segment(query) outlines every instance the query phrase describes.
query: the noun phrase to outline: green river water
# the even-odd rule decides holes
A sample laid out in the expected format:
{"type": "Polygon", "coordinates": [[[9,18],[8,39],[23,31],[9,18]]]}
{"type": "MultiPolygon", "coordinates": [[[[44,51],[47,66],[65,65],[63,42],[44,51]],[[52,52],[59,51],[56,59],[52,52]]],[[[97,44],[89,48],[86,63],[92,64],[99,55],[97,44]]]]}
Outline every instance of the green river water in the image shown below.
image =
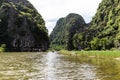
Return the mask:
{"type": "Polygon", "coordinates": [[[116,60],[100,59],[96,59],[80,58],[75,56],[71,56],[59,54],[56,52],[36,52],[32,53],[26,52],[28,53],[1,53],[0,56],[0,80],[120,80],[120,62],[116,60]]]}

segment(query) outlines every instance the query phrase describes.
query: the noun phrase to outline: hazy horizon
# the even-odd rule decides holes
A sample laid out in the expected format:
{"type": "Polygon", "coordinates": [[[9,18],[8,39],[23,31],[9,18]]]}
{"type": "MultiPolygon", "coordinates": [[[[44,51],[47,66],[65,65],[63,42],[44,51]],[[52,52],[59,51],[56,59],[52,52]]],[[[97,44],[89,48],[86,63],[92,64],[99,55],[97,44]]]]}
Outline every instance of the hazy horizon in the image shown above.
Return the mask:
{"type": "Polygon", "coordinates": [[[81,15],[84,19],[86,23],[89,23],[94,15],[95,15],[96,12],[99,4],[102,0],[94,0],[90,1],[86,0],[81,0],[83,1],[78,0],[74,1],[76,0],[40,0],[42,1],[36,0],[29,0],[38,11],[42,16],[46,23],[46,26],[49,32],[49,35],[53,29],[54,28],[56,23],[59,18],[67,16],[70,13],[75,13],[81,15]]]}

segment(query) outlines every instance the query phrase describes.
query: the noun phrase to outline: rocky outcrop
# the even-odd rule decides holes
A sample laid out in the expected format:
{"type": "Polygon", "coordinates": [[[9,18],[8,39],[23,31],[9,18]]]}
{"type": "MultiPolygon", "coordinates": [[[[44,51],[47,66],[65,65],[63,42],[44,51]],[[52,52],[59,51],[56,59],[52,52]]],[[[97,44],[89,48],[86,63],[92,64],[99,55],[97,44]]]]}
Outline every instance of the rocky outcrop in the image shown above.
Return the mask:
{"type": "Polygon", "coordinates": [[[80,49],[89,50],[108,50],[114,48],[120,48],[120,0],[102,0],[102,1],[99,5],[97,12],[90,23],[86,25],[84,21],[85,20],[79,21],[78,18],[79,16],[76,17],[72,16],[69,18],[64,19],[64,18],[59,20],[54,29],[51,35],[52,45],[57,44],[57,46],[60,45],[64,44],[65,47],[67,42],[67,49],[70,50],[76,49],[77,50],[82,50],[80,49]],[[82,22],[83,24],[80,23],[82,22]],[[68,26],[70,27],[67,27],[68,26]],[[88,27],[85,27],[86,26],[88,27]]]}
{"type": "Polygon", "coordinates": [[[120,0],[102,0],[102,1],[99,6],[97,12],[93,18],[91,22],[91,25],[89,31],[93,34],[91,34],[93,38],[90,43],[90,48],[93,49],[102,50],[103,48],[103,50],[114,48],[119,48],[120,40],[120,0]]]}
{"type": "Polygon", "coordinates": [[[7,51],[27,51],[42,50],[46,50],[48,49],[49,41],[47,30],[45,26],[45,23],[42,17],[32,5],[26,0],[1,0],[0,4],[1,3],[2,3],[0,9],[0,44],[6,44],[7,51]]]}
{"type": "Polygon", "coordinates": [[[82,33],[86,27],[86,24],[83,18],[81,18],[83,17],[79,15],[74,13],[71,13],[64,18],[60,18],[57,22],[57,23],[50,36],[51,44],[51,48],[59,50],[60,49],[66,49],[71,50],[75,49],[74,45],[73,44],[73,36],[77,33],[82,33]]]}

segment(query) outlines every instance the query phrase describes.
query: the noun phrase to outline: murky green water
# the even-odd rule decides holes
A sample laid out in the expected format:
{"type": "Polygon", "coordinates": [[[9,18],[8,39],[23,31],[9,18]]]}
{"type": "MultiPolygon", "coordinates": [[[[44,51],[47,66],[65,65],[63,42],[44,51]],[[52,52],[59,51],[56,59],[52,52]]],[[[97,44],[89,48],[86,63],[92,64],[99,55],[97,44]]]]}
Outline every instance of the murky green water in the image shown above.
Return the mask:
{"type": "Polygon", "coordinates": [[[0,54],[0,80],[120,80],[120,62],[116,60],[98,59],[92,59],[76,57],[75,56],[73,57],[51,52],[46,53],[42,53],[36,52],[38,53],[8,53],[0,54]]]}

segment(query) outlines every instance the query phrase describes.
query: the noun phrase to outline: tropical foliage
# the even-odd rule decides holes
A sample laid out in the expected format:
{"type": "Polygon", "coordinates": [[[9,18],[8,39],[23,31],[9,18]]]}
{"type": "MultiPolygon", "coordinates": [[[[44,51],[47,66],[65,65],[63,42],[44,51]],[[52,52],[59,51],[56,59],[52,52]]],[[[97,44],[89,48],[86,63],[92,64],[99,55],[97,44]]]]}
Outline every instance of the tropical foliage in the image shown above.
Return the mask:
{"type": "MultiPolygon", "coordinates": [[[[53,31],[51,35],[51,39],[55,42],[55,44],[59,45],[63,45],[62,43],[60,44],[57,43],[63,40],[64,41],[64,45],[66,45],[68,50],[75,50],[73,49],[79,50],[83,49],[88,50],[103,50],[115,48],[120,48],[120,1],[118,0],[103,0],[99,5],[97,12],[90,23],[91,24],[86,24],[81,16],[81,19],[79,16],[76,17],[74,17],[74,15],[69,18],[67,17],[66,19],[71,21],[67,22],[67,24],[64,18],[62,19],[62,23],[60,23],[61,21],[56,25],[54,30],[53,31]],[[64,24],[64,25],[61,24],[65,23],[64,24]],[[79,17],[79,21],[78,18],[78,17],[79,17]],[[67,27],[68,26],[70,27],[67,27]]],[[[51,43],[51,45],[54,45],[54,43],[51,43]]]]}
{"type": "Polygon", "coordinates": [[[72,13],[68,15],[67,16],[67,17],[59,19],[53,31],[50,36],[51,48],[55,49],[55,48],[59,46],[60,47],[64,49],[72,50],[75,49],[75,45],[74,47],[73,42],[76,44],[74,40],[72,39],[76,38],[74,35],[79,32],[82,32],[86,25],[85,21],[84,20],[81,16],[77,14],[72,13]]]}
{"type": "Polygon", "coordinates": [[[35,48],[44,50],[48,49],[49,43],[48,31],[47,30],[45,26],[45,23],[42,17],[32,5],[26,0],[10,0],[12,1],[6,0],[0,0],[0,44],[6,44],[6,47],[8,51],[22,51],[27,50],[27,51],[32,49],[35,48]]]}

